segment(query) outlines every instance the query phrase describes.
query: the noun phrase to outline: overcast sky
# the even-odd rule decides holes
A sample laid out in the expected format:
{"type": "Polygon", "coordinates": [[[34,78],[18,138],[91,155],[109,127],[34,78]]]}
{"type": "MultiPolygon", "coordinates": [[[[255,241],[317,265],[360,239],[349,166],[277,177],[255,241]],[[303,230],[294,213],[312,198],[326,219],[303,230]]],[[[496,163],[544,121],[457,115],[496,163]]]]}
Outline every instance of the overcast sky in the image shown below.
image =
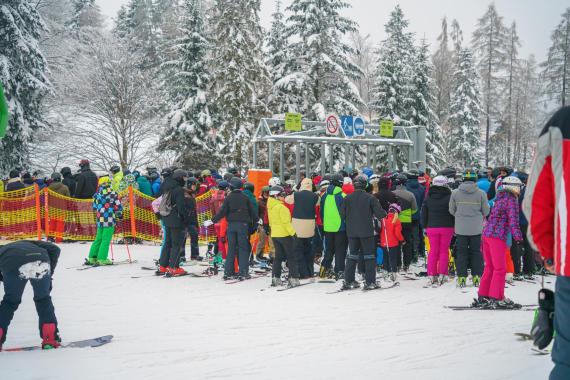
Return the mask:
{"type": "MultiPolygon", "coordinates": [[[[478,18],[482,16],[490,1],[473,0],[345,0],[353,6],[346,11],[346,15],[357,22],[362,34],[370,34],[375,42],[381,41],[384,37],[384,26],[392,9],[399,3],[410,23],[410,30],[416,33],[418,38],[425,37],[432,45],[436,45],[436,39],[440,31],[441,20],[445,15],[449,20],[456,18],[459,22],[464,32],[465,39],[469,41],[478,18]]],[[[520,53],[522,57],[527,57],[530,53],[535,54],[538,60],[543,60],[546,56],[550,41],[551,32],[560,20],[560,16],[569,5],[568,0],[495,0],[496,6],[506,25],[510,25],[512,21],[516,21],[519,35],[522,43],[520,53]]],[[[108,25],[113,24],[109,19],[114,18],[121,5],[129,0],[97,0],[104,14],[109,18],[108,25]]],[[[275,0],[261,0],[262,5],[261,18],[264,27],[269,28],[275,0]]],[[[291,0],[282,0],[285,5],[291,4],[291,0]]]]}

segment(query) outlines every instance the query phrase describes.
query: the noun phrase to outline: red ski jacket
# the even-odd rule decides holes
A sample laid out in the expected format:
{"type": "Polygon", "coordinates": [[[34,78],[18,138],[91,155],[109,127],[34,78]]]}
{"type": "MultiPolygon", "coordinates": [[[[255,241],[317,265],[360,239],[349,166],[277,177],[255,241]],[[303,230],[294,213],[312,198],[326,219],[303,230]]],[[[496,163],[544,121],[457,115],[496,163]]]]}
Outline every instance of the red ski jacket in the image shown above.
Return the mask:
{"type": "Polygon", "coordinates": [[[557,111],[546,124],[539,137],[523,204],[523,210],[529,222],[528,231],[528,237],[531,244],[541,255],[545,259],[553,260],[557,275],[570,276],[570,233],[569,212],[570,190],[570,106],[566,106],[557,111]]]}
{"type": "Polygon", "coordinates": [[[391,213],[386,217],[381,220],[380,237],[381,241],[380,242],[381,247],[389,247],[389,248],[398,246],[400,242],[404,240],[402,233],[402,226],[397,214],[391,213]]]}

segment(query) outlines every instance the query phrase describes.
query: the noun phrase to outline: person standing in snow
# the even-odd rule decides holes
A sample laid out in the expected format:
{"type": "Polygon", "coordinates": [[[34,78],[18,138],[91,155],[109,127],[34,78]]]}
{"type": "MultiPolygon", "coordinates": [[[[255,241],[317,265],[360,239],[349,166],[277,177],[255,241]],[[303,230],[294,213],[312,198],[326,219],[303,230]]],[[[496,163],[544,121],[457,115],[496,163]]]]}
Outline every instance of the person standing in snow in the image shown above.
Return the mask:
{"type": "Polygon", "coordinates": [[[392,193],[397,197],[397,199],[402,211],[399,214],[399,218],[402,225],[402,234],[405,239],[405,243],[403,246],[403,270],[407,272],[412,261],[413,257],[413,249],[412,245],[414,241],[414,230],[412,225],[413,215],[417,213],[418,209],[415,195],[411,192],[407,190],[405,186],[408,179],[406,175],[402,174],[398,174],[394,181],[395,188],[392,193]]]}
{"type": "Polygon", "coordinates": [[[152,190],[151,185],[147,178],[144,176],[140,174],[140,172],[136,170],[132,173],[136,181],[138,189],[140,192],[150,197],[152,196],[152,190]]]}
{"type": "Polygon", "coordinates": [[[41,345],[43,349],[59,348],[61,340],[59,336],[58,325],[53,303],[51,298],[52,282],[53,275],[59,258],[60,251],[59,247],[52,243],[40,241],[27,241],[23,240],[0,246],[0,280],[4,286],[4,295],[0,307],[0,352],[6,339],[7,331],[15,313],[21,302],[25,287],[29,280],[33,290],[35,307],[39,318],[39,330],[42,341],[41,345]]]}
{"type": "Polygon", "coordinates": [[[449,247],[454,234],[454,218],[449,211],[449,206],[451,195],[451,191],[448,186],[447,178],[443,176],[435,176],[428,192],[428,195],[422,206],[421,217],[421,222],[425,229],[426,234],[429,240],[429,244],[430,248],[428,256],[428,285],[433,285],[442,284],[447,281],[449,260],[449,247]]]}
{"type": "Polygon", "coordinates": [[[381,220],[379,233],[380,239],[380,245],[384,253],[384,266],[390,277],[391,281],[396,282],[397,276],[398,266],[401,254],[401,246],[406,244],[405,239],[402,233],[402,225],[398,215],[401,211],[400,207],[396,202],[388,207],[389,209],[388,216],[381,220]]]}
{"type": "Polygon", "coordinates": [[[346,197],[343,202],[340,209],[340,217],[346,221],[346,233],[348,238],[349,252],[347,256],[344,277],[343,289],[347,290],[359,287],[359,283],[355,281],[355,272],[358,260],[364,261],[365,289],[370,290],[378,287],[376,280],[376,241],[374,235],[374,218],[381,220],[386,217],[386,213],[382,208],[378,200],[366,191],[368,184],[367,178],[363,175],[357,175],[353,181],[355,191],[346,197]]]}
{"type": "Polygon", "coordinates": [[[418,212],[412,214],[412,221],[411,225],[413,242],[412,243],[412,256],[413,254],[412,262],[417,262],[419,256],[424,256],[425,252],[425,248],[423,236],[423,227],[420,222],[420,211],[422,207],[426,191],[424,186],[419,183],[419,171],[414,169],[409,171],[406,175],[407,176],[406,189],[412,193],[413,193],[415,198],[418,212]]]}
{"type": "Polygon", "coordinates": [[[270,257],[274,257],[274,248],[273,243],[270,237],[270,232],[268,215],[267,210],[267,204],[269,196],[270,186],[264,186],[258,199],[258,208],[259,220],[258,234],[259,238],[258,243],[256,249],[256,258],[259,262],[265,260],[263,254],[266,243],[269,245],[270,251],[270,257]]]}
{"type": "Polygon", "coordinates": [[[120,193],[121,189],[121,182],[123,179],[124,174],[119,165],[112,165],[110,169],[111,186],[112,190],[118,193],[120,193]]]}
{"type": "Polygon", "coordinates": [[[529,222],[527,235],[531,244],[540,254],[544,261],[544,265],[547,270],[557,275],[554,298],[554,321],[551,320],[552,310],[546,310],[542,304],[539,310],[539,324],[532,331],[537,346],[543,338],[545,347],[552,340],[553,331],[556,331],[552,354],[554,367],[550,375],[550,380],[570,380],[570,253],[570,215],[569,211],[570,189],[570,120],[570,105],[558,110],[549,120],[539,135],[536,152],[528,180],[526,193],[523,205],[524,212],[529,222]]]}
{"type": "Polygon", "coordinates": [[[71,198],[75,196],[76,186],[76,182],[69,167],[64,167],[60,170],[60,174],[63,176],[62,182],[64,185],[68,187],[70,194],[71,198]]]}
{"type": "Polygon", "coordinates": [[[80,161],[79,165],[80,167],[80,173],[77,177],[76,183],[76,187],[74,197],[80,199],[91,199],[97,191],[97,187],[98,181],[96,174],[90,169],[90,162],[85,159],[80,161]]]}
{"type": "Polygon", "coordinates": [[[474,286],[479,286],[480,278],[483,272],[483,263],[481,253],[481,235],[483,228],[483,220],[489,213],[490,209],[485,194],[477,186],[475,182],[476,178],[475,172],[471,170],[466,170],[463,175],[464,180],[457,190],[453,190],[449,204],[449,213],[455,217],[456,251],[456,265],[458,278],[457,282],[459,287],[465,287],[467,280],[467,268],[471,267],[472,280],[474,286]]]}
{"type": "Polygon", "coordinates": [[[506,259],[507,241],[511,236],[519,245],[522,241],[522,234],[519,227],[519,215],[518,198],[522,184],[520,180],[512,175],[504,178],[498,189],[494,206],[483,231],[483,252],[485,259],[485,268],[480,284],[476,306],[495,308],[514,308],[519,307],[512,301],[504,297],[506,273],[506,259]]]}
{"type": "Polygon", "coordinates": [[[123,207],[120,201],[117,193],[112,190],[109,177],[104,176],[99,179],[99,189],[93,198],[93,208],[96,212],[97,233],[94,241],[91,246],[86,264],[89,265],[113,265],[112,261],[108,259],[108,255],[109,249],[114,232],[117,220],[122,218],[123,207]]]}

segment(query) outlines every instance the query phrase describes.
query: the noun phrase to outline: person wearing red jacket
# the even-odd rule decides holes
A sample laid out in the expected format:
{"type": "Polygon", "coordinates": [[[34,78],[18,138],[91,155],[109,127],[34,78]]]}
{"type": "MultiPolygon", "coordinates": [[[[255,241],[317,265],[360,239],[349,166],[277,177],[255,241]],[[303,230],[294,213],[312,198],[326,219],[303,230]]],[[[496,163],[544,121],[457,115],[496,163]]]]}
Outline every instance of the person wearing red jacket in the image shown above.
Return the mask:
{"type": "Polygon", "coordinates": [[[553,327],[556,333],[552,354],[552,359],[555,365],[550,375],[550,380],[570,379],[570,228],[569,217],[570,185],[570,105],[558,110],[550,119],[540,133],[523,203],[523,210],[529,222],[527,234],[531,245],[538,251],[544,260],[544,267],[557,275],[554,298],[554,326],[550,318],[551,310],[540,310],[545,308],[542,302],[546,300],[540,298],[539,320],[544,315],[543,324],[540,320],[536,333],[533,325],[533,334],[536,344],[540,347],[539,341],[541,337],[549,336],[545,346],[552,340],[553,327]]]}
{"type": "Polygon", "coordinates": [[[398,216],[401,209],[398,204],[391,204],[389,207],[389,212],[387,217],[381,220],[380,237],[380,245],[384,253],[385,269],[389,272],[391,281],[396,281],[396,273],[398,269],[398,258],[401,254],[401,244],[405,244],[405,240],[402,234],[402,226],[398,216]]]}

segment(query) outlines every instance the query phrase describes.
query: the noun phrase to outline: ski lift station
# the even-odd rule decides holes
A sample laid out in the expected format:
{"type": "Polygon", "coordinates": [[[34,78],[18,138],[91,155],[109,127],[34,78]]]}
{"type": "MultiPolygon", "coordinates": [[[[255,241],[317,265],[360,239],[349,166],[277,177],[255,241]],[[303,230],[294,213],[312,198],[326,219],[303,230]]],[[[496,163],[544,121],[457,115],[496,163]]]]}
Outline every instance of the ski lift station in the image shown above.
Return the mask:
{"type": "Polygon", "coordinates": [[[305,157],[304,167],[307,173],[320,170],[322,176],[327,170],[327,158],[329,168],[334,168],[334,156],[335,148],[341,147],[344,152],[344,168],[356,168],[356,150],[358,146],[365,147],[366,165],[374,168],[378,167],[377,156],[377,147],[382,146],[386,147],[388,160],[387,165],[390,170],[397,170],[396,157],[397,152],[404,153],[407,157],[407,168],[417,168],[425,171],[426,153],[426,128],[422,126],[413,126],[409,127],[393,126],[392,121],[383,121],[379,124],[374,125],[366,123],[361,117],[344,116],[339,118],[333,115],[328,116],[325,122],[311,121],[303,121],[300,114],[287,114],[285,119],[262,118],[252,139],[253,147],[253,168],[259,168],[258,153],[262,144],[267,144],[268,150],[268,169],[273,169],[275,145],[279,144],[279,174],[282,180],[285,169],[285,144],[291,144],[295,146],[295,179],[299,181],[302,167],[301,158],[303,148],[305,157]],[[320,162],[310,163],[310,149],[319,146],[321,155],[320,162]]]}

